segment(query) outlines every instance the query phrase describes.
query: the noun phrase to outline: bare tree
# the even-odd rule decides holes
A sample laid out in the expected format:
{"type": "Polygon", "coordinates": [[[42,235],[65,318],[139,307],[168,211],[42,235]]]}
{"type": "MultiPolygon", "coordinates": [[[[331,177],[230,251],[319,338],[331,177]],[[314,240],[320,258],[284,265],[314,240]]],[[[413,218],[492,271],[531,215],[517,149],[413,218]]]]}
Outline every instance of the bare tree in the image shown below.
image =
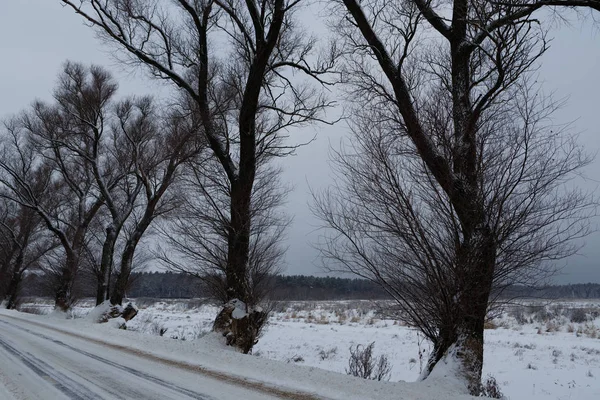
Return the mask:
{"type": "MultiPolygon", "coordinates": [[[[126,61],[146,66],[154,77],[168,81],[184,93],[192,103],[202,125],[202,132],[216,160],[228,187],[229,224],[227,228],[227,253],[225,275],[228,301],[235,299],[249,305],[247,272],[250,250],[252,194],[260,157],[285,155],[294,150],[281,141],[287,129],[321,119],[325,109],[331,105],[320,93],[319,86],[326,83],[325,79],[333,66],[335,47],[323,57],[315,55],[316,40],[298,29],[293,13],[299,2],[282,0],[249,2],[234,0],[207,0],[197,1],[179,0],[166,4],[151,0],[62,1],[96,28],[103,38],[125,50],[126,61]],[[299,81],[291,72],[299,72],[313,78],[316,86],[299,81]]],[[[252,329],[240,329],[239,334],[247,337],[231,343],[254,344],[252,329]]]]}
{"type": "MultiPolygon", "coordinates": [[[[122,143],[117,143],[122,127],[114,127],[110,129],[114,114],[113,100],[118,86],[109,72],[100,67],[94,66],[86,67],[80,63],[67,62],[64,67],[59,86],[55,94],[55,99],[64,114],[68,115],[71,122],[69,126],[65,124],[53,129],[61,129],[64,133],[51,136],[43,130],[39,135],[42,141],[48,141],[77,160],[88,171],[95,189],[107,208],[111,219],[106,225],[100,261],[96,272],[97,284],[97,305],[108,297],[108,279],[112,269],[114,248],[121,229],[132,210],[142,186],[135,178],[131,179],[131,171],[135,161],[130,146],[121,149],[122,143]]],[[[52,126],[51,114],[40,121],[46,126],[52,126]]],[[[143,99],[139,101],[145,104],[150,102],[143,99]]]]}
{"type": "Polygon", "coordinates": [[[49,251],[56,247],[56,242],[49,238],[43,226],[41,218],[32,209],[18,205],[3,199],[2,206],[2,217],[0,221],[0,243],[2,243],[2,250],[0,250],[2,278],[0,285],[0,299],[6,300],[6,307],[10,309],[15,308],[23,279],[25,273],[35,267],[39,260],[49,251]]]}
{"type": "Polygon", "coordinates": [[[42,220],[49,231],[56,236],[63,249],[65,259],[59,269],[59,278],[55,288],[56,308],[66,311],[73,301],[72,289],[80,264],[80,259],[86,245],[86,234],[91,223],[104,203],[101,193],[96,189],[93,170],[88,162],[72,149],[87,148],[91,145],[81,133],[86,127],[84,120],[95,117],[95,110],[86,104],[77,104],[73,96],[88,94],[100,103],[110,98],[115,86],[103,86],[98,91],[83,82],[76,82],[68,63],[59,78],[59,84],[55,92],[56,104],[48,104],[41,102],[34,103],[31,110],[7,125],[7,137],[0,165],[2,172],[3,197],[21,206],[34,210],[42,220]],[[72,85],[77,87],[79,92],[71,92],[72,85]],[[93,95],[86,93],[92,89],[93,95]]]}
{"type": "MultiPolygon", "coordinates": [[[[55,94],[59,114],[50,114],[39,117],[44,128],[30,131],[39,139],[40,146],[54,145],[57,154],[63,154],[78,162],[85,171],[95,192],[108,212],[108,220],[105,224],[98,267],[93,267],[97,281],[97,305],[109,298],[109,281],[113,268],[115,247],[126,222],[129,230],[121,257],[120,267],[115,284],[115,290],[110,298],[113,304],[121,304],[132,266],[136,246],[154,218],[166,212],[174,204],[164,195],[175,178],[180,165],[203,148],[198,139],[198,124],[194,122],[189,113],[171,109],[164,117],[159,114],[153,101],[150,97],[130,98],[117,102],[113,101],[117,86],[109,72],[97,66],[86,67],[77,63],[67,62],[55,94]],[[142,214],[138,219],[135,210],[141,210],[142,214]]],[[[96,259],[88,243],[86,260],[91,261],[96,259]]]]}
{"type": "Polygon", "coordinates": [[[332,230],[323,244],[324,256],[337,268],[350,271],[379,283],[395,298],[405,318],[420,329],[433,342],[434,348],[423,378],[427,376],[441,358],[449,354],[459,359],[460,373],[471,393],[479,395],[483,354],[483,327],[490,300],[509,283],[533,281],[547,271],[546,261],[564,257],[576,250],[571,240],[587,234],[587,217],[594,213],[593,200],[587,194],[562,185],[590,160],[563,130],[549,127],[549,117],[556,106],[539,92],[531,78],[539,59],[547,48],[547,29],[531,14],[546,5],[598,6],[598,1],[541,1],[528,5],[520,0],[501,2],[455,0],[450,2],[411,0],[398,2],[342,0],[333,7],[341,17],[336,28],[346,55],[346,69],[351,99],[359,104],[352,123],[353,145],[334,155],[339,165],[339,186],[317,198],[317,212],[332,230]]]}
{"type": "MultiPolygon", "coordinates": [[[[200,134],[201,125],[197,118],[197,113],[187,107],[173,107],[168,114],[162,118],[146,119],[145,115],[148,111],[138,106],[139,115],[136,119],[132,104],[124,103],[119,110],[119,124],[125,133],[124,138],[129,144],[121,147],[124,154],[131,152],[134,162],[134,175],[142,187],[143,201],[138,204],[131,223],[127,230],[127,235],[121,255],[120,265],[111,299],[111,304],[121,304],[129,281],[138,244],[155,219],[166,215],[181,205],[181,193],[170,188],[178,181],[185,163],[202,153],[206,148],[206,142],[200,134]]],[[[180,102],[185,105],[186,101],[180,102]]]]}
{"type": "MultiPolygon", "coordinates": [[[[227,211],[227,206],[230,196],[230,187],[222,184],[228,182],[218,175],[219,170],[213,161],[200,159],[191,163],[180,188],[187,196],[183,205],[175,217],[168,219],[161,229],[161,233],[167,240],[167,246],[162,248],[159,255],[164,265],[176,271],[186,273],[200,280],[210,297],[222,303],[229,302],[226,279],[228,227],[230,223],[230,215],[227,211]]],[[[252,222],[248,261],[244,279],[246,286],[246,304],[249,310],[260,310],[249,314],[248,321],[249,329],[253,330],[253,341],[235,344],[245,352],[249,352],[259,336],[264,323],[268,315],[268,306],[265,302],[270,292],[273,276],[281,272],[281,265],[284,252],[281,242],[290,220],[281,210],[288,189],[279,180],[279,170],[268,165],[258,166],[256,181],[253,187],[251,215],[252,222]]],[[[237,321],[218,321],[230,324],[227,329],[228,341],[238,340],[246,336],[236,335],[237,321]]]]}

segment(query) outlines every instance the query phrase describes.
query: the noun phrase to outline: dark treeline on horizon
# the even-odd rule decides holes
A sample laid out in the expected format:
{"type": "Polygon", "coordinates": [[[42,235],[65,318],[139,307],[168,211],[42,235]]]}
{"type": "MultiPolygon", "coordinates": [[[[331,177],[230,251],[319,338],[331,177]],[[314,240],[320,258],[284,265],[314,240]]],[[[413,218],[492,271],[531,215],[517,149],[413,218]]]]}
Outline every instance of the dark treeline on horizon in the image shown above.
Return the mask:
{"type": "MultiPolygon", "coordinates": [[[[367,280],[332,277],[323,277],[300,275],[278,275],[273,278],[274,289],[271,295],[273,300],[367,300],[378,300],[390,298],[379,286],[367,280]]],[[[131,298],[147,297],[152,298],[183,298],[206,297],[206,292],[201,283],[198,279],[185,274],[170,272],[145,272],[132,274],[131,284],[126,295],[131,298]]],[[[522,297],[552,299],[600,299],[600,284],[592,283],[549,286],[537,289],[516,286],[507,290],[506,297],[522,297]]],[[[26,280],[22,293],[23,296],[50,296],[51,292],[41,284],[44,280],[38,275],[30,275],[26,280]]],[[[94,297],[93,286],[86,285],[83,279],[77,290],[78,297],[94,297]]]]}

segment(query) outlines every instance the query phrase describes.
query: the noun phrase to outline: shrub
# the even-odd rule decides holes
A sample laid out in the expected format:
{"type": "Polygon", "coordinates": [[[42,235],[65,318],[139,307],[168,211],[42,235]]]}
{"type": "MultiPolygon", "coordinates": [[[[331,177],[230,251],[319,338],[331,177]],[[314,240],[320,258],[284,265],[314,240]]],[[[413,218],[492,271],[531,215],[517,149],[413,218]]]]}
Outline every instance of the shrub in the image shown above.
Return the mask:
{"type": "Polygon", "coordinates": [[[533,320],[539,323],[543,323],[547,322],[553,318],[553,315],[544,308],[542,308],[544,307],[540,308],[535,312],[533,316],[533,320]]]}
{"type": "Polygon", "coordinates": [[[483,382],[480,395],[486,397],[497,399],[503,399],[504,397],[495,378],[492,376],[488,376],[486,380],[483,382]]]}
{"type": "Polygon", "coordinates": [[[546,324],[546,332],[550,333],[559,331],[559,327],[557,323],[554,321],[548,321],[546,324]]]}
{"type": "Polygon", "coordinates": [[[337,353],[338,348],[337,347],[333,347],[328,350],[322,349],[319,351],[319,355],[321,360],[325,360],[330,358],[336,355],[337,353]]]}
{"type": "Polygon", "coordinates": [[[559,350],[555,349],[552,352],[552,360],[553,364],[557,364],[558,363],[558,359],[562,354],[563,353],[559,350]]]}
{"type": "Polygon", "coordinates": [[[522,307],[521,306],[517,306],[512,309],[511,314],[519,325],[525,325],[528,321],[526,317],[522,307]]]}
{"type": "Polygon", "coordinates": [[[302,356],[298,355],[295,355],[289,359],[288,360],[288,364],[291,360],[292,361],[296,363],[300,362],[304,362],[304,358],[302,356]]]}
{"type": "Polygon", "coordinates": [[[20,312],[38,315],[43,315],[47,314],[47,311],[43,308],[38,306],[32,305],[22,305],[24,306],[19,305],[18,307],[17,305],[17,310],[20,312]]]}
{"type": "Polygon", "coordinates": [[[389,380],[391,375],[391,366],[386,355],[381,355],[378,357],[373,357],[373,349],[376,342],[373,342],[367,346],[358,345],[350,347],[350,352],[349,365],[346,371],[347,374],[366,379],[381,381],[382,380],[389,380]]]}
{"type": "Polygon", "coordinates": [[[571,310],[570,318],[570,322],[575,323],[583,323],[587,321],[587,317],[586,310],[582,308],[578,308],[571,310]]]}

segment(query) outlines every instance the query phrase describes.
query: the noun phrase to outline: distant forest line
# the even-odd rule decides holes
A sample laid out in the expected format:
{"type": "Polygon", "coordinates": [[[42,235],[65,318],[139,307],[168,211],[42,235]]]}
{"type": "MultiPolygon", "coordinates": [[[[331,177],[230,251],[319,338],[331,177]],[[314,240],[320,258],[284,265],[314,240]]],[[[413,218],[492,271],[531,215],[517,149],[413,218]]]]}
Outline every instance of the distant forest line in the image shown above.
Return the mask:
{"type": "MultiPolygon", "coordinates": [[[[274,289],[270,297],[274,300],[288,300],[292,301],[315,300],[379,300],[391,298],[379,286],[367,280],[354,278],[323,277],[300,275],[278,275],[273,277],[273,283],[274,289]]],[[[185,274],[172,272],[145,272],[132,274],[131,283],[126,295],[131,298],[147,297],[152,298],[185,298],[204,297],[208,294],[198,278],[185,274]]],[[[547,286],[542,288],[532,288],[517,286],[508,289],[505,295],[509,297],[523,297],[551,299],[555,298],[568,299],[600,299],[600,284],[592,283],[547,286]]],[[[35,275],[30,275],[27,279],[29,284],[24,285],[22,296],[51,296],[50,288],[44,287],[42,277],[35,275]]],[[[81,284],[77,291],[78,297],[94,297],[93,286],[81,284]]]]}

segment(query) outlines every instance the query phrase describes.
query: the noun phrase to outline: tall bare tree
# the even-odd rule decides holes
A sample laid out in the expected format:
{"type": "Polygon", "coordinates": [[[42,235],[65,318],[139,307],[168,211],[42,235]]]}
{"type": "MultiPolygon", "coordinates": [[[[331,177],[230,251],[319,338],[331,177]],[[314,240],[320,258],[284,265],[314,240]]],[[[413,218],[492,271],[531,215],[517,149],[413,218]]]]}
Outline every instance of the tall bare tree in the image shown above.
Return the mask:
{"type": "MultiPolygon", "coordinates": [[[[117,84],[109,72],[98,66],[87,67],[79,63],[67,62],[61,75],[59,87],[55,93],[55,99],[62,113],[69,118],[61,118],[70,124],[53,122],[51,118],[60,119],[51,114],[42,116],[41,125],[62,133],[48,132],[42,129],[36,132],[43,146],[46,141],[77,161],[91,175],[91,183],[109,212],[110,222],[106,224],[105,233],[99,265],[96,272],[97,282],[97,303],[101,303],[108,295],[108,278],[111,273],[116,242],[123,225],[131,213],[142,186],[140,182],[130,176],[132,168],[135,163],[130,146],[121,149],[122,143],[117,143],[119,135],[123,135],[124,125],[111,127],[114,122],[115,106],[114,99],[117,89],[117,84]]],[[[146,104],[150,100],[140,100],[146,104]]]]}
{"type": "Polygon", "coordinates": [[[351,99],[359,105],[352,123],[354,144],[337,154],[341,186],[317,200],[317,212],[334,232],[323,244],[324,255],[337,265],[381,284],[397,301],[404,316],[433,342],[434,348],[424,376],[428,375],[442,357],[450,354],[458,359],[459,371],[471,393],[479,395],[483,352],[483,327],[490,299],[495,297],[495,288],[536,277],[539,271],[545,272],[544,262],[573,253],[571,240],[586,234],[586,217],[593,213],[593,201],[586,194],[560,186],[589,161],[572,139],[549,127],[548,118],[555,107],[537,91],[531,77],[547,46],[547,28],[532,13],[546,6],[587,6],[598,9],[599,1],[450,1],[407,0],[398,2],[342,0],[334,3],[335,15],[341,16],[336,27],[347,58],[345,63],[351,99]]]}
{"type": "MultiPolygon", "coordinates": [[[[97,280],[97,304],[109,299],[109,279],[113,270],[115,247],[123,229],[129,223],[130,234],[126,237],[114,291],[110,299],[115,304],[121,304],[130,273],[137,244],[153,220],[173,206],[166,195],[180,165],[203,148],[198,139],[198,127],[188,113],[172,109],[162,117],[150,97],[130,98],[114,102],[117,85],[109,72],[98,66],[87,67],[77,63],[67,62],[62,73],[59,86],[55,93],[57,111],[40,115],[39,126],[29,123],[30,131],[42,149],[50,145],[62,159],[67,157],[77,162],[83,170],[87,171],[86,180],[108,213],[98,265],[93,267],[97,280]],[[129,218],[140,208],[143,215],[138,218],[129,218]]],[[[90,260],[96,259],[95,254],[88,254],[90,260]]],[[[70,180],[77,184],[76,177],[70,180]]]]}
{"type": "Polygon", "coordinates": [[[122,104],[118,111],[119,125],[124,133],[123,140],[127,142],[120,146],[124,159],[129,154],[133,155],[133,174],[141,186],[143,195],[137,205],[131,223],[126,227],[127,231],[114,290],[110,298],[112,304],[121,304],[129,281],[138,244],[153,222],[159,217],[163,217],[181,205],[182,201],[181,194],[175,186],[181,175],[184,164],[204,153],[206,142],[200,133],[202,128],[196,112],[185,106],[188,102],[182,101],[180,106],[171,108],[167,114],[162,117],[146,107],[152,107],[151,103],[136,104],[126,103],[122,104]]]}
{"type": "MultiPolygon", "coordinates": [[[[154,77],[170,82],[189,98],[202,124],[202,132],[216,159],[229,188],[229,225],[227,229],[227,261],[225,273],[228,300],[236,299],[249,306],[247,275],[252,219],[251,204],[258,159],[261,155],[282,156],[293,150],[280,141],[287,129],[321,119],[324,111],[330,104],[318,91],[333,66],[334,47],[323,58],[315,54],[316,40],[298,29],[294,14],[298,1],[274,0],[247,1],[229,0],[174,1],[167,4],[152,0],[113,0],[107,1],[91,0],[75,1],[62,1],[96,28],[105,40],[123,49],[127,61],[146,66],[154,77]],[[312,78],[316,86],[299,80],[292,72],[299,72],[312,78]]],[[[233,342],[246,349],[255,339],[251,329],[242,328],[233,342]]]]}

